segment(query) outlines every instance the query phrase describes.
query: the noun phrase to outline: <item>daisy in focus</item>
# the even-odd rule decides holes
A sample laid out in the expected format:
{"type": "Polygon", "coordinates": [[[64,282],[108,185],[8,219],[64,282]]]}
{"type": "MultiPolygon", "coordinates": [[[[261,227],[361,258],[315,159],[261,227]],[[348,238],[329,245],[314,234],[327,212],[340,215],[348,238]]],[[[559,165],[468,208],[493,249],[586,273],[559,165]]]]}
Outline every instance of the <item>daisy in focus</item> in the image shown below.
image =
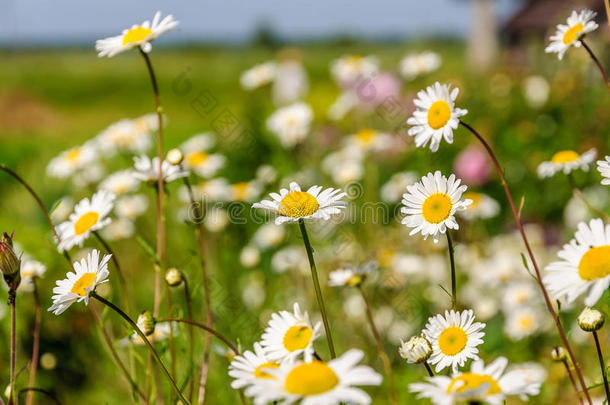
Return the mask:
{"type": "Polygon", "coordinates": [[[277,70],[277,66],[275,62],[265,62],[267,63],[258,64],[242,73],[240,80],[241,87],[247,90],[252,90],[270,83],[274,80],[277,70]]]}
{"type": "Polygon", "coordinates": [[[111,219],[106,217],[112,209],[115,195],[104,190],[100,190],[93,195],[90,199],[84,198],[75,206],[74,211],[70,216],[68,220],[57,226],[57,231],[59,235],[58,247],[59,251],[63,251],[71,249],[75,245],[82,246],[84,241],[90,236],[91,232],[101,229],[110,223],[111,219]]]}
{"type": "Polygon", "coordinates": [[[363,352],[359,350],[350,350],[339,357],[328,362],[316,360],[309,362],[292,362],[283,363],[278,369],[267,369],[274,378],[261,380],[246,391],[247,395],[254,396],[254,405],[262,405],[277,401],[283,404],[291,404],[297,401],[302,405],[335,405],[343,402],[356,405],[367,405],[371,403],[371,398],[367,393],[354,386],[365,385],[373,386],[381,384],[382,377],[368,366],[358,365],[364,356],[363,352]]]}
{"type": "Polygon", "coordinates": [[[587,293],[584,304],[592,308],[610,285],[610,225],[605,225],[601,219],[593,219],[588,223],[580,222],[573,238],[569,243],[564,245],[558,256],[561,260],[549,264],[545,269],[547,274],[544,278],[544,282],[550,294],[556,299],[565,298],[570,303],[574,301],[581,295],[587,293]]]}
{"type": "Polygon", "coordinates": [[[483,343],[482,337],[486,334],[482,330],[486,324],[479,322],[475,322],[474,312],[471,309],[460,312],[452,311],[445,311],[445,316],[438,314],[429,318],[425,328],[422,333],[432,344],[433,353],[428,361],[432,365],[436,365],[435,369],[436,373],[448,367],[452,368],[453,372],[457,372],[458,366],[461,368],[468,359],[479,359],[477,346],[483,343]]]}
{"type": "Polygon", "coordinates": [[[97,158],[97,154],[94,147],[89,143],[83,144],[85,145],[75,147],[63,152],[58,156],[52,159],[47,166],[46,170],[48,175],[56,178],[63,179],[70,177],[78,171],[89,167],[97,158]]]}
{"type": "Polygon", "coordinates": [[[261,202],[253,204],[252,208],[261,208],[277,214],[279,216],[274,220],[277,225],[287,222],[295,222],[301,219],[320,219],[329,220],[331,215],[340,213],[342,209],[346,207],[346,202],[340,200],[347,195],[339,189],[329,188],[322,190],[323,186],[313,186],[304,192],[296,182],[292,182],[288,189],[282,188],[279,194],[275,193],[270,194],[271,200],[262,200],[261,202]]]}
{"type": "Polygon", "coordinates": [[[184,154],[184,158],[183,163],[185,167],[200,176],[206,178],[214,176],[218,170],[224,166],[226,161],[225,157],[219,154],[211,154],[207,152],[215,145],[215,138],[210,134],[206,133],[193,136],[181,145],[180,149],[184,154]]]}
{"type": "Polygon", "coordinates": [[[567,175],[571,173],[573,170],[580,169],[588,172],[590,166],[595,160],[597,153],[595,149],[591,149],[581,155],[571,150],[563,150],[558,152],[553,155],[550,161],[543,162],[538,166],[537,171],[539,177],[544,178],[551,177],[560,171],[567,175]]]}
{"type": "Polygon", "coordinates": [[[484,219],[495,217],[500,212],[500,206],[498,202],[485,194],[476,192],[465,192],[462,197],[466,200],[470,200],[473,202],[466,208],[468,209],[459,212],[460,216],[466,219],[471,220],[479,218],[484,219]]]}
{"type": "Polygon", "coordinates": [[[436,70],[441,66],[441,59],[439,55],[430,51],[408,55],[403,58],[400,62],[400,66],[399,66],[401,74],[406,80],[412,80],[418,77],[436,70]]]}
{"type": "Polygon", "coordinates": [[[278,313],[273,313],[270,321],[262,336],[261,346],[264,348],[268,358],[274,361],[281,362],[288,360],[292,361],[302,354],[306,361],[311,361],[314,354],[313,343],[320,335],[320,329],[322,324],[319,322],[314,326],[310,323],[308,312],[301,312],[299,305],[295,303],[293,308],[293,312],[281,311],[278,313]]]}
{"type": "Polygon", "coordinates": [[[124,30],[120,35],[99,40],[96,41],[95,47],[99,57],[107,56],[112,57],[120,53],[134,48],[139,47],[142,52],[149,53],[152,49],[151,42],[161,35],[176,28],[179,23],[172,15],[168,15],[161,20],[161,12],[157,11],[154,16],[152,22],[147,20],[139,25],[134,25],[130,28],[124,30]]]}
{"type": "Polygon", "coordinates": [[[74,272],[68,272],[65,279],[56,281],[56,286],[53,290],[53,305],[48,309],[58,316],[65,311],[72,303],[84,301],[86,305],[88,305],[90,293],[94,291],[97,285],[107,282],[109,273],[108,269],[108,265],[111,255],[104,255],[100,262],[100,252],[95,249],[79,262],[77,261],[73,263],[74,272]]]}
{"type": "Polygon", "coordinates": [[[568,49],[573,46],[578,48],[583,44],[580,40],[584,35],[597,29],[599,25],[593,19],[597,14],[589,9],[584,9],[579,12],[573,11],[567,20],[567,24],[559,24],[554,35],[550,37],[550,43],[545,50],[546,53],[557,53],[560,61],[568,49]]]}
{"type": "Polygon", "coordinates": [[[418,393],[418,398],[429,398],[434,405],[448,405],[462,403],[484,403],[492,405],[501,405],[508,396],[518,396],[527,400],[527,395],[537,395],[540,390],[541,381],[529,380],[526,372],[516,369],[505,372],[508,362],[506,358],[500,357],[486,367],[481,360],[474,361],[469,372],[453,374],[452,377],[442,376],[426,377],[426,383],[414,383],[409,386],[411,392],[418,393]]]}
{"type": "MultiPolygon", "coordinates": [[[[149,183],[156,184],[159,174],[159,161],[158,157],[155,157],[151,160],[147,155],[142,155],[138,157],[134,157],[134,166],[135,170],[133,173],[134,178],[149,183]]],[[[170,164],[167,160],[163,160],[161,167],[161,172],[162,178],[165,183],[168,183],[177,179],[185,177],[188,175],[188,171],[184,170],[179,166],[170,164]]]]}
{"type": "Polygon", "coordinates": [[[434,174],[430,173],[423,177],[420,182],[407,186],[407,193],[403,194],[401,213],[405,215],[401,223],[411,228],[410,236],[420,232],[424,237],[433,236],[434,242],[438,242],[439,234],[444,234],[448,229],[460,229],[454,216],[457,211],[464,211],[473,201],[469,199],[462,199],[462,195],[467,188],[466,184],[461,186],[461,180],[456,178],[452,173],[448,179],[437,170],[434,174]]]}
{"type": "Polygon", "coordinates": [[[259,342],[254,344],[254,352],[247,350],[242,354],[234,357],[229,367],[229,375],[234,379],[231,384],[232,389],[240,389],[255,384],[257,379],[271,379],[276,377],[268,373],[268,369],[275,369],[279,368],[280,364],[269,360],[259,342]]]}
{"type": "Polygon", "coordinates": [[[602,186],[603,185],[610,185],[610,156],[606,156],[604,160],[597,161],[597,170],[599,171],[603,178],[601,181],[602,186]]]}
{"type": "Polygon", "coordinates": [[[453,143],[453,130],[457,129],[460,117],[465,116],[469,111],[455,107],[455,101],[459,92],[458,88],[451,89],[449,85],[443,84],[436,82],[433,86],[429,86],[424,90],[419,91],[415,100],[416,109],[413,114],[406,122],[413,127],[408,130],[408,134],[415,137],[415,143],[417,147],[425,147],[430,141],[430,150],[434,152],[438,150],[441,140],[445,139],[449,143],[453,143]]]}
{"type": "Polygon", "coordinates": [[[303,141],[310,131],[311,123],[313,119],[313,113],[311,107],[307,104],[303,102],[297,102],[288,106],[280,108],[273,113],[267,120],[266,124],[268,129],[277,136],[281,143],[286,148],[292,148],[303,141]]]}

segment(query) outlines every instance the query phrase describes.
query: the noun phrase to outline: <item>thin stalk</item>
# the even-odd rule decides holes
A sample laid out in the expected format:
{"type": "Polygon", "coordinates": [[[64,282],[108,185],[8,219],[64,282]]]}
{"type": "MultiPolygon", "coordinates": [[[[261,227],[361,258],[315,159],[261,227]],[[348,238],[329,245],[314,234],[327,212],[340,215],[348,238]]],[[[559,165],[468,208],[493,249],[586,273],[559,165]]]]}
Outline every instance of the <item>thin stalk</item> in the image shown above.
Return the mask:
{"type": "Polygon", "coordinates": [[[313,251],[309,239],[304,221],[302,218],[298,221],[304,244],[306,249],[309,262],[315,291],[318,304],[322,317],[330,353],[332,359],[336,358],[335,350],[329,323],[327,317],[326,311],[322,294],[319,281],[316,267],[313,255],[313,251]]]}
{"type": "MultiPolygon", "coordinates": [[[[28,383],[29,388],[35,386],[39,357],[40,339],[41,317],[42,311],[36,283],[36,278],[32,279],[35,314],[35,321],[33,333],[33,340],[32,353],[28,383]]],[[[34,401],[33,395],[34,391],[28,391],[26,397],[26,405],[32,405],[34,401]]]]}
{"type": "MultiPolygon", "coordinates": [[[[4,171],[15,179],[26,188],[26,189],[34,199],[43,213],[53,232],[57,242],[61,240],[54,224],[48,211],[37,194],[27,182],[15,172],[7,167],[3,164],[0,164],[0,170],[4,171]]],[[[64,250],[63,254],[66,259],[69,263],[72,268],[72,261],[68,252],[64,250]]]]}
{"type": "Polygon", "coordinates": [[[239,351],[236,346],[232,343],[225,337],[217,331],[208,327],[201,323],[192,320],[176,318],[165,318],[157,320],[158,323],[167,322],[172,322],[183,323],[197,327],[205,331],[209,334],[214,336],[220,340],[228,347],[233,351],[235,355],[240,355],[239,351]]]}
{"type": "Polygon", "coordinates": [[[578,387],[567,361],[567,359],[561,360],[564,365],[572,385],[574,389],[577,393],[579,401],[581,405],[584,403],[583,400],[579,394],[579,392],[578,387]]]}
{"type": "Polygon", "coordinates": [[[190,403],[184,396],[178,387],[176,383],[163,363],[158,354],[146,336],[137,325],[126,313],[109,301],[99,295],[93,290],[90,294],[91,297],[96,299],[113,310],[123,318],[135,331],[145,343],[158,364],[183,402],[188,405],[190,405],[190,403]]]}
{"type": "Polygon", "coordinates": [[[589,202],[585,197],[579,188],[576,184],[574,179],[572,173],[568,173],[567,176],[574,195],[584,203],[590,211],[594,213],[603,219],[605,223],[610,223],[610,217],[603,211],[589,203],[589,202]]]}
{"type": "MultiPolygon", "coordinates": [[[[210,329],[213,327],[213,315],[211,303],[211,299],[210,286],[205,251],[204,229],[201,220],[203,216],[203,211],[195,200],[193,191],[188,177],[184,177],[184,182],[187,188],[191,205],[195,211],[195,218],[194,222],[196,226],[198,245],[204,290],[204,296],[206,315],[206,327],[210,329]]],[[[204,354],[200,372],[198,400],[198,404],[203,404],[205,393],[209,363],[211,344],[211,335],[206,335],[204,341],[204,354]]]]}
{"type": "Polygon", "coordinates": [[[460,120],[460,124],[469,130],[483,145],[493,162],[499,176],[510,206],[514,218],[535,271],[536,276],[536,280],[543,294],[547,308],[553,319],[563,344],[566,348],[573,365],[581,386],[589,403],[592,403],[587,387],[580,369],[577,364],[576,359],[570,345],[560,321],[554,308],[552,302],[544,285],[538,265],[526,235],[509,188],[505,179],[502,168],[491,147],[477,131],[469,125],[460,120]]]}
{"type": "MultiPolygon", "coordinates": [[[[193,325],[189,325],[189,366],[190,374],[189,391],[189,400],[192,400],[194,389],[193,367],[194,349],[194,334],[193,325]]],[[[188,283],[185,277],[184,282],[184,290],[185,298],[187,309],[187,318],[189,321],[193,319],[191,298],[188,283]]]]}
{"type": "MultiPolygon", "coordinates": [[[[176,355],[175,348],[174,333],[172,324],[170,322],[169,328],[169,332],[168,336],[170,357],[170,368],[172,376],[176,377],[176,355]]],[[[172,314],[172,301],[168,283],[165,283],[165,291],[167,306],[167,312],[170,317],[172,314]]]]}
{"type": "Polygon", "coordinates": [[[597,331],[592,332],[595,342],[598,356],[600,364],[604,385],[607,402],[610,403],[610,390],[607,377],[607,373],[605,364],[597,331]]]}
{"type": "Polygon", "coordinates": [[[601,73],[604,81],[609,92],[610,92],[610,82],[606,73],[603,67],[598,59],[586,42],[585,43],[584,37],[581,37],[580,40],[586,50],[594,62],[601,73]]]}
{"type": "Polygon", "coordinates": [[[11,289],[9,292],[9,296],[8,305],[10,306],[11,318],[11,328],[10,351],[10,379],[8,405],[15,405],[15,396],[14,394],[15,384],[16,352],[16,289],[11,289]]]}
{"type": "Polygon", "coordinates": [[[428,362],[426,361],[423,362],[423,363],[430,377],[434,377],[435,375],[428,362]]]}
{"type": "Polygon", "coordinates": [[[455,267],[454,248],[450,234],[449,228],[447,229],[445,234],[446,234],[450,262],[451,276],[451,294],[452,292],[451,301],[451,308],[456,310],[457,296],[456,271],[455,267]]]}
{"type": "Polygon", "coordinates": [[[610,29],[610,1],[608,0],[604,0],[605,5],[605,9],[607,17],[607,22],[610,29]]]}
{"type": "Polygon", "coordinates": [[[370,304],[362,287],[360,284],[358,288],[365,304],[367,318],[376,342],[378,350],[378,353],[381,359],[388,377],[391,398],[391,402],[395,405],[399,404],[398,403],[397,395],[390,361],[384,348],[381,336],[375,324],[370,304]]]}
{"type": "Polygon", "coordinates": [[[61,402],[50,392],[46,390],[40,388],[34,387],[28,387],[26,388],[20,389],[17,395],[19,399],[23,393],[27,393],[28,395],[31,393],[36,392],[41,393],[48,397],[51,401],[58,405],[61,405],[61,402]]]}
{"type": "Polygon", "coordinates": [[[105,329],[101,318],[92,304],[89,307],[102,333],[105,342],[107,346],[110,351],[113,358],[117,364],[124,375],[126,379],[132,388],[143,401],[145,404],[147,401],[147,396],[142,392],[137,384],[131,376],[129,372],[114,348],[112,340],[105,329]]]}
{"type": "Polygon", "coordinates": [[[119,281],[119,287],[123,296],[122,301],[124,302],[127,312],[130,312],[129,294],[126,288],[126,284],[127,284],[116,254],[114,252],[110,246],[101,236],[98,231],[94,231],[93,234],[102,245],[108,254],[110,254],[113,262],[117,270],[119,281]]]}

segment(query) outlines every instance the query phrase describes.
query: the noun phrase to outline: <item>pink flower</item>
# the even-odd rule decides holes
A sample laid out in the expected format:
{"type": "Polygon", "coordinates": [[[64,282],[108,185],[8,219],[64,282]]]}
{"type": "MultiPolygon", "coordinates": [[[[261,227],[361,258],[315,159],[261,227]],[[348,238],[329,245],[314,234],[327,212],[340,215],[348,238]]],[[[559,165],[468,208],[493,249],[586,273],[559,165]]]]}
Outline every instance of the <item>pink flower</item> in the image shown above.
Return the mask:
{"type": "Polygon", "coordinates": [[[484,150],[475,146],[470,146],[463,150],[457,157],[454,163],[454,171],[457,177],[462,179],[467,184],[471,186],[478,186],[484,184],[489,179],[491,172],[490,162],[484,150]]]}
{"type": "Polygon", "coordinates": [[[366,110],[371,110],[389,100],[398,100],[400,95],[401,83],[397,77],[388,73],[381,73],[366,79],[357,81],[353,87],[353,91],[355,92],[359,105],[366,110]]]}

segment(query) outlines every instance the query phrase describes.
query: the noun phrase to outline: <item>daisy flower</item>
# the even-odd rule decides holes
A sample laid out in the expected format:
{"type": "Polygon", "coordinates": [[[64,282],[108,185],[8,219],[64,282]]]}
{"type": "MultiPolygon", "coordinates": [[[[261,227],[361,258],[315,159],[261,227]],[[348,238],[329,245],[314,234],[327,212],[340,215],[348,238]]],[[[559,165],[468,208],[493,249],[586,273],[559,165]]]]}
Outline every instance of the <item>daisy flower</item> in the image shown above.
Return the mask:
{"type": "Polygon", "coordinates": [[[104,239],[112,241],[130,238],[135,234],[135,225],[131,220],[123,218],[119,218],[114,220],[107,226],[100,231],[104,239]]]}
{"type": "Polygon", "coordinates": [[[403,58],[400,62],[400,71],[403,77],[408,80],[412,80],[419,76],[429,73],[438,69],[441,64],[441,59],[439,55],[430,51],[426,51],[421,53],[408,55],[403,58]]]}
{"type": "Polygon", "coordinates": [[[570,304],[579,296],[586,293],[585,305],[591,307],[595,304],[610,285],[610,225],[605,225],[601,219],[593,219],[588,223],[580,222],[574,237],[569,243],[564,245],[558,256],[562,260],[551,263],[545,269],[547,273],[544,281],[550,294],[556,299],[565,297],[570,304]]]}
{"type": "Polygon", "coordinates": [[[275,77],[277,69],[277,66],[275,62],[265,62],[267,63],[258,64],[242,73],[240,80],[241,87],[247,90],[252,90],[267,84],[273,81],[275,77]]]}
{"type": "Polygon", "coordinates": [[[89,142],[84,145],[75,147],[63,152],[58,156],[52,159],[49,163],[46,169],[48,175],[57,178],[64,179],[69,177],[77,171],[85,168],[92,164],[98,158],[94,147],[89,142]]]}
{"type": "Polygon", "coordinates": [[[433,86],[429,86],[424,90],[419,91],[414,102],[416,109],[413,114],[406,122],[413,127],[408,130],[408,134],[415,137],[415,143],[417,147],[425,147],[430,141],[430,150],[434,152],[437,151],[442,139],[451,144],[453,141],[453,130],[457,129],[460,117],[465,116],[468,111],[463,109],[457,108],[454,104],[459,92],[458,88],[451,89],[449,85],[443,84],[436,82],[433,86]]]}
{"type": "Polygon", "coordinates": [[[158,129],[157,117],[151,114],[135,119],[123,119],[111,125],[100,133],[96,138],[96,141],[102,151],[108,156],[114,156],[117,150],[132,153],[145,153],[152,145],[152,132],[158,129]]]}
{"type": "Polygon", "coordinates": [[[343,87],[348,87],[353,85],[358,79],[365,79],[375,74],[379,71],[379,64],[378,59],[372,56],[346,55],[332,62],[331,67],[331,74],[336,82],[343,87]]]}
{"type": "Polygon", "coordinates": [[[279,368],[280,364],[269,359],[259,342],[254,343],[254,352],[248,350],[242,354],[234,357],[229,367],[229,375],[234,379],[231,384],[232,388],[239,389],[246,387],[255,383],[257,379],[272,379],[276,377],[268,373],[268,369],[275,369],[279,368]]]}
{"type": "Polygon", "coordinates": [[[140,183],[137,179],[134,178],[132,170],[128,169],[116,172],[110,175],[99,184],[99,189],[107,191],[116,195],[119,195],[134,191],[137,189],[140,183]]]}
{"type": "Polygon", "coordinates": [[[303,102],[297,102],[290,105],[278,109],[268,118],[266,124],[268,129],[277,136],[281,143],[286,148],[291,148],[303,141],[310,131],[310,127],[313,117],[313,113],[311,107],[307,104],[303,102]]]}
{"type": "Polygon", "coordinates": [[[264,348],[268,358],[274,361],[281,362],[287,360],[293,360],[302,353],[307,361],[311,361],[314,354],[313,343],[320,335],[321,322],[319,322],[313,327],[311,323],[307,312],[301,312],[299,305],[295,303],[293,308],[293,312],[281,311],[278,313],[273,313],[270,321],[262,336],[261,346],[264,348]]]}
{"type": "Polygon", "coordinates": [[[19,286],[19,290],[27,291],[29,292],[33,291],[34,287],[33,281],[35,278],[39,278],[43,276],[47,269],[44,264],[25,255],[24,255],[21,262],[21,266],[20,270],[21,274],[21,282],[19,286]]]}
{"type": "MultiPolygon", "coordinates": [[[[134,178],[150,183],[156,184],[159,174],[159,161],[158,157],[154,157],[152,160],[144,154],[138,157],[134,157],[134,166],[135,170],[133,173],[134,178]]],[[[188,171],[184,170],[179,166],[171,164],[164,159],[161,165],[161,174],[164,182],[166,183],[188,176],[188,171]]]]}
{"type": "Polygon", "coordinates": [[[507,396],[519,396],[527,399],[527,395],[538,395],[540,388],[540,382],[528,381],[526,373],[517,369],[505,372],[508,362],[506,358],[500,357],[486,367],[481,360],[474,361],[469,372],[453,374],[452,377],[442,376],[426,377],[426,383],[414,383],[409,386],[410,391],[419,394],[417,398],[429,398],[434,405],[448,405],[462,403],[486,403],[492,405],[501,405],[507,396]]]}
{"type": "Polygon", "coordinates": [[[180,149],[184,154],[184,158],[183,163],[186,168],[191,170],[199,176],[207,178],[214,176],[218,170],[225,166],[226,158],[219,154],[209,154],[208,152],[215,144],[214,137],[210,134],[206,133],[193,136],[181,145],[180,149]]]}
{"type": "Polygon", "coordinates": [[[262,186],[256,179],[251,181],[239,182],[231,185],[229,188],[230,196],[230,201],[251,201],[259,197],[262,191],[262,186]]]}
{"type": "Polygon", "coordinates": [[[407,187],[407,193],[403,194],[401,213],[406,215],[401,222],[412,229],[410,235],[421,232],[424,237],[433,236],[435,243],[438,242],[439,234],[444,234],[447,229],[460,229],[454,216],[457,211],[465,210],[471,204],[472,200],[462,198],[462,194],[467,189],[467,185],[460,185],[461,181],[452,173],[448,179],[437,170],[434,174],[429,173],[419,182],[407,187]]]}
{"type": "Polygon", "coordinates": [[[601,184],[604,185],[610,185],[610,156],[606,156],[604,160],[597,161],[597,169],[604,178],[602,179],[601,184]]]}
{"type": "Polygon", "coordinates": [[[513,340],[519,340],[532,335],[537,332],[540,327],[540,320],[536,311],[529,307],[523,306],[510,311],[506,320],[504,329],[507,335],[513,340]]]}
{"type": "Polygon", "coordinates": [[[413,336],[406,342],[401,341],[399,349],[399,353],[401,357],[405,359],[409,363],[414,363],[416,364],[424,362],[428,360],[432,353],[432,347],[429,341],[423,336],[413,336]]]}
{"type": "Polygon", "coordinates": [[[275,401],[279,401],[283,404],[292,404],[300,400],[300,405],[335,405],[343,402],[358,405],[367,405],[371,403],[371,398],[367,393],[354,386],[363,385],[381,385],[382,377],[368,366],[358,365],[364,355],[361,350],[349,350],[341,356],[328,362],[318,361],[307,362],[283,363],[278,369],[269,369],[268,373],[275,378],[262,380],[246,389],[246,395],[253,396],[255,405],[262,405],[275,401]]]}
{"type": "Polygon", "coordinates": [[[582,43],[579,39],[586,34],[593,31],[598,28],[598,24],[592,19],[598,14],[588,9],[584,9],[578,13],[574,10],[567,20],[567,25],[559,24],[554,35],[550,37],[550,43],[545,50],[546,53],[557,53],[560,60],[562,59],[565,53],[571,46],[580,47],[582,43]]]}
{"type": "Polygon", "coordinates": [[[157,11],[153,18],[152,23],[147,20],[139,25],[134,25],[130,28],[124,30],[120,35],[99,40],[96,41],[95,47],[99,57],[107,56],[112,57],[122,52],[138,47],[144,52],[149,53],[152,48],[151,42],[161,35],[176,28],[179,23],[172,15],[168,15],[161,20],[161,12],[157,11]]]}
{"type": "Polygon", "coordinates": [[[576,169],[580,169],[585,171],[589,171],[589,165],[594,162],[597,154],[596,149],[591,149],[581,155],[571,150],[563,150],[558,152],[553,155],[550,161],[543,162],[538,166],[537,173],[540,178],[552,177],[552,176],[561,171],[565,174],[569,174],[576,169]]]}
{"type": "Polygon", "coordinates": [[[273,201],[267,200],[263,200],[259,203],[253,204],[253,208],[261,208],[279,214],[274,223],[279,224],[287,222],[295,222],[301,219],[320,219],[329,220],[331,215],[340,213],[341,209],[345,208],[346,202],[340,200],[347,194],[339,189],[329,188],[322,191],[323,186],[312,186],[305,192],[301,191],[300,186],[295,182],[291,182],[288,189],[282,188],[279,194],[275,193],[269,194],[273,201]]]}
{"type": "Polygon", "coordinates": [[[474,312],[471,309],[460,312],[452,311],[445,311],[444,317],[440,314],[429,318],[425,328],[421,333],[432,343],[433,353],[429,360],[432,365],[436,364],[435,370],[438,372],[448,367],[452,368],[453,372],[457,371],[458,366],[463,366],[467,359],[479,359],[477,346],[483,343],[482,337],[486,334],[480,331],[485,327],[485,323],[475,322],[474,312]]]}
{"type": "Polygon", "coordinates": [[[75,302],[79,302],[84,300],[86,305],[88,305],[90,293],[94,291],[97,285],[107,282],[109,273],[108,269],[108,265],[111,255],[104,255],[100,262],[100,252],[95,249],[79,262],[77,261],[73,263],[74,272],[68,272],[65,279],[56,281],[56,286],[53,290],[53,305],[48,309],[58,316],[65,311],[69,306],[75,302]]]}
{"type": "Polygon", "coordinates": [[[115,207],[115,211],[118,217],[132,220],[141,215],[145,212],[148,207],[148,200],[145,195],[139,194],[120,197],[116,202],[115,207]]]}
{"type": "Polygon", "coordinates": [[[350,135],[346,138],[346,143],[349,147],[352,145],[364,151],[380,151],[392,148],[393,144],[393,140],[391,135],[374,130],[369,128],[365,128],[354,134],[350,135]]]}
{"type": "Polygon", "coordinates": [[[500,212],[500,206],[498,202],[485,194],[476,192],[465,192],[462,197],[466,200],[470,200],[473,202],[466,208],[468,209],[458,212],[464,219],[472,220],[477,218],[486,219],[494,217],[500,212]]]}
{"type": "Polygon", "coordinates": [[[75,245],[82,246],[84,241],[88,238],[91,232],[101,229],[110,223],[111,219],[106,217],[112,209],[115,195],[104,190],[100,190],[93,195],[90,200],[87,198],[82,199],[75,207],[68,220],[57,226],[57,230],[60,238],[58,242],[58,247],[59,251],[63,251],[71,249],[75,245]]]}
{"type": "Polygon", "coordinates": [[[329,285],[338,287],[341,286],[356,286],[362,283],[367,276],[378,268],[378,263],[374,261],[371,261],[360,266],[351,266],[333,271],[329,275],[329,285]]]}

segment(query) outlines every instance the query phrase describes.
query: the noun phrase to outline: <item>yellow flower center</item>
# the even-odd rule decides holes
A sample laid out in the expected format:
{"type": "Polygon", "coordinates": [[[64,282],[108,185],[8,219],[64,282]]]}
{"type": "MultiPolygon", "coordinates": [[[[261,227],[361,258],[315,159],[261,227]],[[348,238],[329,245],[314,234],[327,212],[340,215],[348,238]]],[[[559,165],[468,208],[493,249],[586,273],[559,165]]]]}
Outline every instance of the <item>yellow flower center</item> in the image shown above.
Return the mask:
{"type": "Polygon", "coordinates": [[[582,23],[578,23],[566,31],[563,37],[563,41],[565,45],[569,45],[575,41],[580,35],[583,30],[584,27],[582,23]]]}
{"type": "Polygon", "coordinates": [[[374,139],[377,133],[375,130],[369,129],[362,129],[356,134],[356,138],[363,144],[365,145],[369,145],[374,139]]]}
{"type": "Polygon", "coordinates": [[[150,28],[146,28],[139,26],[138,27],[129,29],[125,35],[123,36],[122,45],[126,45],[138,42],[145,40],[145,39],[154,32],[150,28]]]}
{"type": "Polygon", "coordinates": [[[457,377],[453,378],[447,389],[447,393],[463,393],[469,390],[477,390],[484,384],[489,384],[489,387],[487,391],[484,395],[484,397],[500,394],[502,391],[497,381],[489,375],[477,374],[471,372],[467,372],[457,377]]]}
{"type": "Polygon", "coordinates": [[[440,335],[438,341],[439,348],[444,355],[453,356],[461,352],[466,346],[468,340],[468,336],[462,328],[458,327],[447,327],[440,335]]]}
{"type": "Polygon", "coordinates": [[[556,153],[555,153],[551,159],[552,162],[557,164],[566,163],[572,162],[578,160],[581,156],[576,152],[569,150],[564,150],[556,153]]]}
{"type": "Polygon", "coordinates": [[[195,167],[206,161],[208,157],[207,153],[206,153],[202,151],[198,151],[200,152],[195,152],[188,155],[187,160],[190,166],[195,167]]]}
{"type": "Polygon", "coordinates": [[[528,315],[523,315],[519,320],[519,327],[520,327],[522,331],[529,331],[533,328],[534,324],[534,321],[531,315],[527,314],[528,315]]]}
{"type": "Polygon", "coordinates": [[[249,182],[242,182],[235,184],[232,186],[235,194],[235,199],[238,200],[244,200],[246,199],[248,195],[247,190],[248,192],[249,182]]]}
{"type": "Polygon", "coordinates": [[[450,197],[443,193],[437,193],[429,196],[424,202],[422,206],[422,214],[425,220],[430,223],[437,224],[447,219],[451,213],[452,207],[452,203],[450,197]]]}
{"type": "Polygon", "coordinates": [[[90,211],[81,216],[74,224],[74,231],[76,235],[80,235],[84,233],[93,227],[97,222],[99,218],[99,213],[92,211],[90,211]]]}
{"type": "Polygon", "coordinates": [[[267,362],[260,365],[256,368],[254,372],[254,376],[257,378],[266,379],[271,379],[276,378],[271,374],[267,373],[264,369],[274,369],[279,368],[279,364],[272,362],[267,362]]]}
{"type": "Polygon", "coordinates": [[[349,56],[346,60],[346,63],[349,65],[359,65],[363,59],[363,57],[358,55],[351,55],[353,56],[349,56]]]}
{"type": "Polygon", "coordinates": [[[446,101],[438,100],[431,105],[428,111],[428,123],[430,127],[436,130],[441,128],[445,126],[451,117],[451,110],[449,105],[446,101]]]}
{"type": "Polygon", "coordinates": [[[319,361],[312,361],[314,362],[300,364],[292,369],[286,377],[284,387],[288,393],[304,396],[311,396],[320,394],[332,390],[339,383],[339,379],[333,370],[323,362],[319,361]]]}
{"type": "Polygon", "coordinates": [[[307,326],[291,326],[285,334],[283,340],[283,344],[286,350],[292,352],[297,350],[301,350],[306,348],[310,342],[313,334],[312,330],[307,326]]]}
{"type": "Polygon", "coordinates": [[[73,148],[66,153],[66,159],[71,162],[73,162],[77,160],[81,154],[81,152],[80,148],[73,148]]]}
{"type": "Polygon", "coordinates": [[[472,200],[472,201],[471,205],[467,208],[472,208],[476,209],[481,201],[482,199],[482,194],[475,192],[467,192],[463,194],[463,198],[472,200]]]}
{"type": "Polygon", "coordinates": [[[92,286],[94,282],[96,274],[94,273],[84,273],[74,284],[71,290],[71,292],[83,297],[87,295],[86,289],[92,286]]]}
{"type": "Polygon", "coordinates": [[[319,206],[317,199],[309,193],[300,191],[292,191],[284,197],[281,201],[278,209],[281,214],[289,217],[298,218],[311,215],[315,213],[318,210],[319,206]]]}
{"type": "Polygon", "coordinates": [[[593,247],[586,252],[581,259],[578,268],[579,275],[581,279],[589,281],[606,277],[610,274],[610,245],[604,245],[606,246],[593,247]]]}

